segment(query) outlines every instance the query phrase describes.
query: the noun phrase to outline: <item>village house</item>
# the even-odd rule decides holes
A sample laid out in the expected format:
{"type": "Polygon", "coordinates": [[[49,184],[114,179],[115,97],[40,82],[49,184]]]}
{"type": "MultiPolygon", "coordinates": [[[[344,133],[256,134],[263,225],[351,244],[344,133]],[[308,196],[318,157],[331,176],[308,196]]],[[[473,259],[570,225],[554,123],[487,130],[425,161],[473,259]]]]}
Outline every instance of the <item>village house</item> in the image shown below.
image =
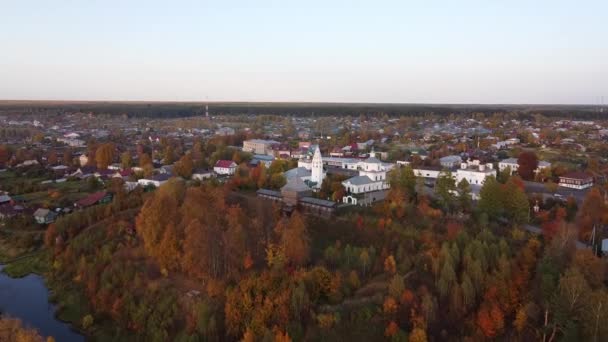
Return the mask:
{"type": "Polygon", "coordinates": [[[42,208],[40,208],[35,211],[33,215],[36,222],[41,225],[45,224],[49,224],[53,222],[57,218],[57,214],[52,211],[48,209],[42,208]]]}
{"type": "MultiPolygon", "coordinates": [[[[517,171],[519,167],[518,160],[517,158],[508,158],[503,160],[498,163],[498,167],[501,172],[508,168],[510,168],[511,172],[511,174],[515,174],[517,171]]],[[[537,169],[533,172],[537,173],[547,168],[551,168],[551,163],[544,161],[539,161],[538,164],[537,169]]]]}
{"type": "Polygon", "coordinates": [[[252,139],[243,141],[243,146],[242,151],[247,152],[263,155],[273,155],[273,145],[279,145],[280,143],[274,140],[252,139]]]}
{"type": "Polygon", "coordinates": [[[234,175],[235,171],[236,171],[237,165],[234,161],[230,160],[218,160],[215,165],[214,168],[214,172],[219,175],[234,175]]]}
{"type": "Polygon", "coordinates": [[[89,159],[86,154],[81,154],[79,158],[79,163],[82,167],[87,165],[89,159]]]}
{"type": "Polygon", "coordinates": [[[213,172],[209,170],[199,169],[195,170],[194,170],[191,177],[193,180],[197,180],[202,181],[206,179],[209,179],[213,177],[213,172]]]}
{"type": "Polygon", "coordinates": [[[264,165],[265,167],[269,167],[271,164],[275,159],[275,157],[268,155],[261,155],[255,154],[252,158],[249,164],[253,167],[257,167],[260,163],[264,165]]]}
{"type": "Polygon", "coordinates": [[[461,168],[457,170],[455,176],[457,184],[465,178],[469,184],[474,185],[482,185],[487,177],[497,177],[497,172],[493,167],[493,163],[482,163],[478,160],[470,160],[461,164],[461,168]]]}
{"type": "Polygon", "coordinates": [[[448,169],[452,169],[459,166],[462,162],[462,158],[460,156],[456,155],[449,155],[451,156],[446,156],[439,159],[440,163],[440,165],[444,168],[448,169]]]}
{"type": "Polygon", "coordinates": [[[86,197],[74,203],[74,207],[79,208],[84,208],[92,206],[98,204],[103,204],[111,202],[112,198],[112,194],[105,191],[101,191],[89,195],[86,197]]]}
{"type": "Polygon", "coordinates": [[[138,180],[138,184],[142,186],[142,187],[153,186],[157,188],[168,181],[171,177],[171,175],[165,174],[158,174],[148,178],[143,178],[138,180]]]}
{"type": "Polygon", "coordinates": [[[576,172],[571,172],[563,175],[559,177],[559,186],[564,187],[581,190],[592,187],[594,183],[594,180],[592,175],[586,172],[574,171],[576,172]]]}

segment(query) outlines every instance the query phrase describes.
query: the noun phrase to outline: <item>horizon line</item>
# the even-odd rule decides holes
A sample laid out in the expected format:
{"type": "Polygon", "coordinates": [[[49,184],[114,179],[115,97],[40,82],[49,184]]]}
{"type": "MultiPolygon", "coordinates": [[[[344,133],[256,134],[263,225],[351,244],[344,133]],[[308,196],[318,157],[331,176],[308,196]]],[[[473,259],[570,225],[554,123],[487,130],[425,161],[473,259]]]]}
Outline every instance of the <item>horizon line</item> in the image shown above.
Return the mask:
{"type": "Polygon", "coordinates": [[[578,106],[601,107],[608,107],[608,104],[578,103],[502,103],[480,102],[476,103],[458,102],[365,102],[353,101],[349,102],[341,101],[254,101],[232,100],[140,100],[133,99],[131,100],[93,100],[89,99],[85,100],[45,99],[0,99],[0,104],[17,103],[23,102],[40,103],[124,103],[128,104],[145,103],[153,103],[160,104],[164,103],[177,104],[241,104],[293,104],[316,105],[381,105],[432,106],[578,106]]]}

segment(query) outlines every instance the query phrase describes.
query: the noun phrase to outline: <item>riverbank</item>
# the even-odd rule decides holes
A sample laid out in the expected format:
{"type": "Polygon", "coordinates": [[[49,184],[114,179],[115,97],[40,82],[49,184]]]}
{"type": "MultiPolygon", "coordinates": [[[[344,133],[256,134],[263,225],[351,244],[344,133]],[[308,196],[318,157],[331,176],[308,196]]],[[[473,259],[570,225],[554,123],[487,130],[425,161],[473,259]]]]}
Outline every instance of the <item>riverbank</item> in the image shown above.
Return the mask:
{"type": "Polygon", "coordinates": [[[19,279],[34,275],[41,279],[48,292],[47,303],[53,303],[55,309],[53,313],[53,318],[64,324],[69,325],[70,329],[79,335],[83,336],[87,336],[87,332],[82,329],[81,323],[82,319],[87,313],[84,309],[88,307],[86,299],[77,297],[74,292],[66,291],[55,291],[59,284],[54,284],[48,280],[49,271],[52,266],[50,252],[48,249],[44,248],[21,254],[14,253],[14,248],[11,253],[7,253],[7,244],[0,244],[0,261],[1,273],[12,279],[19,279]]]}
{"type": "MultiPolygon", "coordinates": [[[[15,278],[9,276],[8,272],[4,272],[4,266],[0,265],[0,310],[4,315],[18,319],[23,322],[25,326],[36,329],[41,335],[47,337],[52,336],[56,341],[77,342],[81,342],[85,340],[85,335],[72,325],[59,319],[56,315],[57,311],[57,306],[50,304],[50,292],[42,276],[32,273],[15,278]]],[[[33,264],[29,261],[27,265],[33,264]]]]}
{"type": "Polygon", "coordinates": [[[42,276],[49,270],[49,252],[45,249],[41,249],[31,253],[25,254],[11,260],[6,260],[2,262],[4,265],[3,272],[12,278],[21,278],[31,274],[42,276]]]}

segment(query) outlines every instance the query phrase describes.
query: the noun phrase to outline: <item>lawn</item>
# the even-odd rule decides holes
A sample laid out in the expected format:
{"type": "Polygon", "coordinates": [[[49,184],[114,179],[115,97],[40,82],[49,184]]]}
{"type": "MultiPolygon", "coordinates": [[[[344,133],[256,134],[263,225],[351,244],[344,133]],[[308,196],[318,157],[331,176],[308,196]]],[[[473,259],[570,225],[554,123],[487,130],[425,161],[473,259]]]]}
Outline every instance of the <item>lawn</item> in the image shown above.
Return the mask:
{"type": "Polygon", "coordinates": [[[20,278],[25,276],[31,273],[39,274],[40,275],[44,273],[48,270],[49,261],[48,258],[49,258],[48,251],[44,250],[39,250],[6,265],[3,270],[6,274],[13,278],[20,278]]]}

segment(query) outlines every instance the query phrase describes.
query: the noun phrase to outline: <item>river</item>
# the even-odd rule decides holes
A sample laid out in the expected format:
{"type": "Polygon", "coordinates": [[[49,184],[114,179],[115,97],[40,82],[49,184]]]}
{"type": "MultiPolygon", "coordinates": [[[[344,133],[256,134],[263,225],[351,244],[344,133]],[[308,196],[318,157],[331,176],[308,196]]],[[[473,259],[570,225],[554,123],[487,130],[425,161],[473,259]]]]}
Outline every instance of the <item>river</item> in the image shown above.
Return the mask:
{"type": "Polygon", "coordinates": [[[3,267],[0,264],[0,312],[7,315],[21,320],[25,326],[37,329],[43,337],[53,336],[57,342],[81,342],[85,340],[85,337],[71,329],[69,324],[62,322],[54,317],[55,309],[54,305],[49,302],[49,292],[42,277],[32,274],[22,278],[11,278],[1,271],[3,267]]]}

